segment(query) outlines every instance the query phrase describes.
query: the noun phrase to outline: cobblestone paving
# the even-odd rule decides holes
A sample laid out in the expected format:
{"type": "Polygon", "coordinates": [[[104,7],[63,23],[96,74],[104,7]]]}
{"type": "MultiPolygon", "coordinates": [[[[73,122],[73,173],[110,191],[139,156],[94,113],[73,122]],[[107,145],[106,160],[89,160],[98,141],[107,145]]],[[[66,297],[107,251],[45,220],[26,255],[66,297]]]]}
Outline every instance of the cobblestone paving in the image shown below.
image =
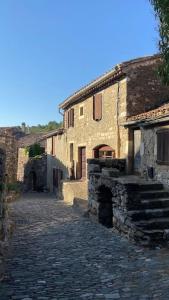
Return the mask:
{"type": "Polygon", "coordinates": [[[12,218],[16,223],[16,229],[11,242],[12,249],[8,256],[6,264],[8,275],[5,281],[0,284],[0,300],[12,299],[19,300],[62,300],[99,300],[122,299],[138,300],[155,299],[169,299],[169,249],[157,249],[153,250],[143,249],[130,243],[110,230],[92,222],[88,219],[81,216],[69,206],[58,200],[58,202],[47,195],[33,194],[27,196],[11,205],[11,214],[12,218]]]}

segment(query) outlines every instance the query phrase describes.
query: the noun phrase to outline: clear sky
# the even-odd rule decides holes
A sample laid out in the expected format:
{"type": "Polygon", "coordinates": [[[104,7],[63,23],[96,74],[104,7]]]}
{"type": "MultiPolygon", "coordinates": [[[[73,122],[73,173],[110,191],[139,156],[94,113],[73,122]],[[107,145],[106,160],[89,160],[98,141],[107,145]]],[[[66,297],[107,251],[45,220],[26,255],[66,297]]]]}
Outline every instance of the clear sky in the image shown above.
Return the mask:
{"type": "Polygon", "coordinates": [[[129,59],[156,53],[158,40],[157,27],[152,8],[147,0],[0,0],[0,126],[9,126],[18,125],[24,121],[29,125],[44,124],[51,120],[61,121],[61,117],[58,112],[58,104],[73,92],[111,68],[116,64],[129,59]]]}

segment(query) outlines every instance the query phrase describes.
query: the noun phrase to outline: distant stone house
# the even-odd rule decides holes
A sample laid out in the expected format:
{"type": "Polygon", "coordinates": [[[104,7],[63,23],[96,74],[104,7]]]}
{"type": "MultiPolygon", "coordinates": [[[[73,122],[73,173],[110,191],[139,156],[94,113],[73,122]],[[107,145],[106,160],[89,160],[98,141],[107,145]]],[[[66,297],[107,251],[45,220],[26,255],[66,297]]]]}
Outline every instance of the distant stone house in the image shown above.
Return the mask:
{"type": "Polygon", "coordinates": [[[133,166],[142,177],[146,177],[148,179],[153,179],[158,181],[169,187],[169,103],[167,103],[145,113],[140,114],[128,118],[126,123],[126,127],[128,127],[133,134],[137,141],[133,145],[133,154],[134,158],[133,162],[134,166],[133,166]]]}
{"type": "Polygon", "coordinates": [[[44,134],[28,134],[19,139],[18,144],[18,156],[17,177],[17,181],[23,184],[23,187],[25,191],[42,191],[47,188],[46,187],[47,162],[47,158],[45,152],[46,147],[45,142],[46,141],[42,138],[44,134]],[[33,145],[38,145],[41,149],[41,154],[43,154],[36,157],[30,153],[30,147],[35,146],[33,145]]]}
{"type": "Polygon", "coordinates": [[[132,132],[129,128],[122,125],[126,122],[127,118],[153,109],[161,104],[161,99],[165,102],[169,97],[169,88],[162,86],[157,77],[157,67],[160,63],[160,57],[157,55],[136,59],[116,65],[113,69],[101,76],[76,92],[58,106],[63,115],[64,119],[64,128],[51,134],[47,139],[48,167],[48,186],[52,192],[55,185],[58,186],[58,178],[64,179],[63,188],[63,194],[67,197],[71,194],[71,198],[78,197],[87,199],[87,164],[86,162],[88,158],[125,158],[128,172],[132,172],[133,148],[133,136],[132,132]],[[58,171],[63,174],[58,176],[58,171]],[[56,162],[53,165],[52,161],[56,162]]]}

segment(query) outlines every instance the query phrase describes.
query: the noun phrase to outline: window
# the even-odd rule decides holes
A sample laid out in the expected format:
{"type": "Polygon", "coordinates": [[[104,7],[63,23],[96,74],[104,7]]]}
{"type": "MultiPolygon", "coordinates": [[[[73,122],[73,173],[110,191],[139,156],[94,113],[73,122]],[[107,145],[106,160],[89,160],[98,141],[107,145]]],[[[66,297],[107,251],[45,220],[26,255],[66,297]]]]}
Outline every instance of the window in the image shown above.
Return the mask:
{"type": "Polygon", "coordinates": [[[79,113],[80,117],[84,115],[84,110],[83,106],[80,106],[79,111],[79,113]]]}
{"type": "Polygon", "coordinates": [[[93,96],[93,120],[98,121],[100,121],[102,118],[102,94],[97,94],[93,96]]]}
{"type": "Polygon", "coordinates": [[[68,129],[70,127],[74,127],[74,109],[70,109],[67,114],[68,118],[68,129]]]}
{"type": "Polygon", "coordinates": [[[165,128],[167,129],[164,129],[157,131],[157,163],[162,164],[164,164],[169,165],[169,129],[165,128]]]}

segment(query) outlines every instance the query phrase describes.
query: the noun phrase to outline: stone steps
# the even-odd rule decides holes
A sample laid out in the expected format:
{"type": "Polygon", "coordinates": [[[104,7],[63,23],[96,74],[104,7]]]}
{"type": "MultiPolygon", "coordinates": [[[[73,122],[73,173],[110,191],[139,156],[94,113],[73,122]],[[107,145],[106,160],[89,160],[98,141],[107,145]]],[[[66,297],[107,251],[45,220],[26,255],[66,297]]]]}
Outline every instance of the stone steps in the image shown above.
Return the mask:
{"type": "Polygon", "coordinates": [[[163,239],[164,234],[164,230],[162,229],[163,230],[156,229],[153,229],[149,230],[144,230],[144,233],[145,235],[150,237],[151,241],[158,241],[162,239],[163,239]]]}
{"type": "Polygon", "coordinates": [[[158,218],[165,217],[169,217],[169,207],[165,207],[167,208],[160,208],[148,209],[140,210],[130,211],[129,213],[130,218],[131,216],[132,221],[149,220],[152,218],[158,218]]]}
{"type": "Polygon", "coordinates": [[[144,230],[149,230],[156,229],[160,230],[161,229],[165,229],[169,228],[169,217],[165,218],[153,218],[149,220],[141,220],[137,222],[135,222],[136,227],[140,228],[144,230]]]}
{"type": "Polygon", "coordinates": [[[139,204],[140,209],[150,209],[165,208],[169,207],[169,198],[160,198],[156,199],[147,199],[141,200],[140,205],[139,204]]]}
{"type": "Polygon", "coordinates": [[[169,192],[164,190],[155,190],[151,191],[151,190],[149,191],[141,191],[140,194],[141,199],[149,199],[160,198],[164,198],[168,197],[169,199],[169,192]]]}
{"type": "Polygon", "coordinates": [[[146,191],[159,190],[163,190],[163,184],[159,183],[146,183],[144,184],[139,184],[139,190],[142,191],[146,191]]]}
{"type": "Polygon", "coordinates": [[[140,184],[137,193],[138,202],[136,201],[135,209],[128,211],[129,217],[130,215],[131,220],[139,231],[139,230],[143,233],[142,240],[146,245],[146,238],[150,245],[154,243],[159,243],[164,242],[165,231],[169,229],[169,192],[165,190],[162,184],[158,183],[149,183],[145,184],[140,184]]]}

